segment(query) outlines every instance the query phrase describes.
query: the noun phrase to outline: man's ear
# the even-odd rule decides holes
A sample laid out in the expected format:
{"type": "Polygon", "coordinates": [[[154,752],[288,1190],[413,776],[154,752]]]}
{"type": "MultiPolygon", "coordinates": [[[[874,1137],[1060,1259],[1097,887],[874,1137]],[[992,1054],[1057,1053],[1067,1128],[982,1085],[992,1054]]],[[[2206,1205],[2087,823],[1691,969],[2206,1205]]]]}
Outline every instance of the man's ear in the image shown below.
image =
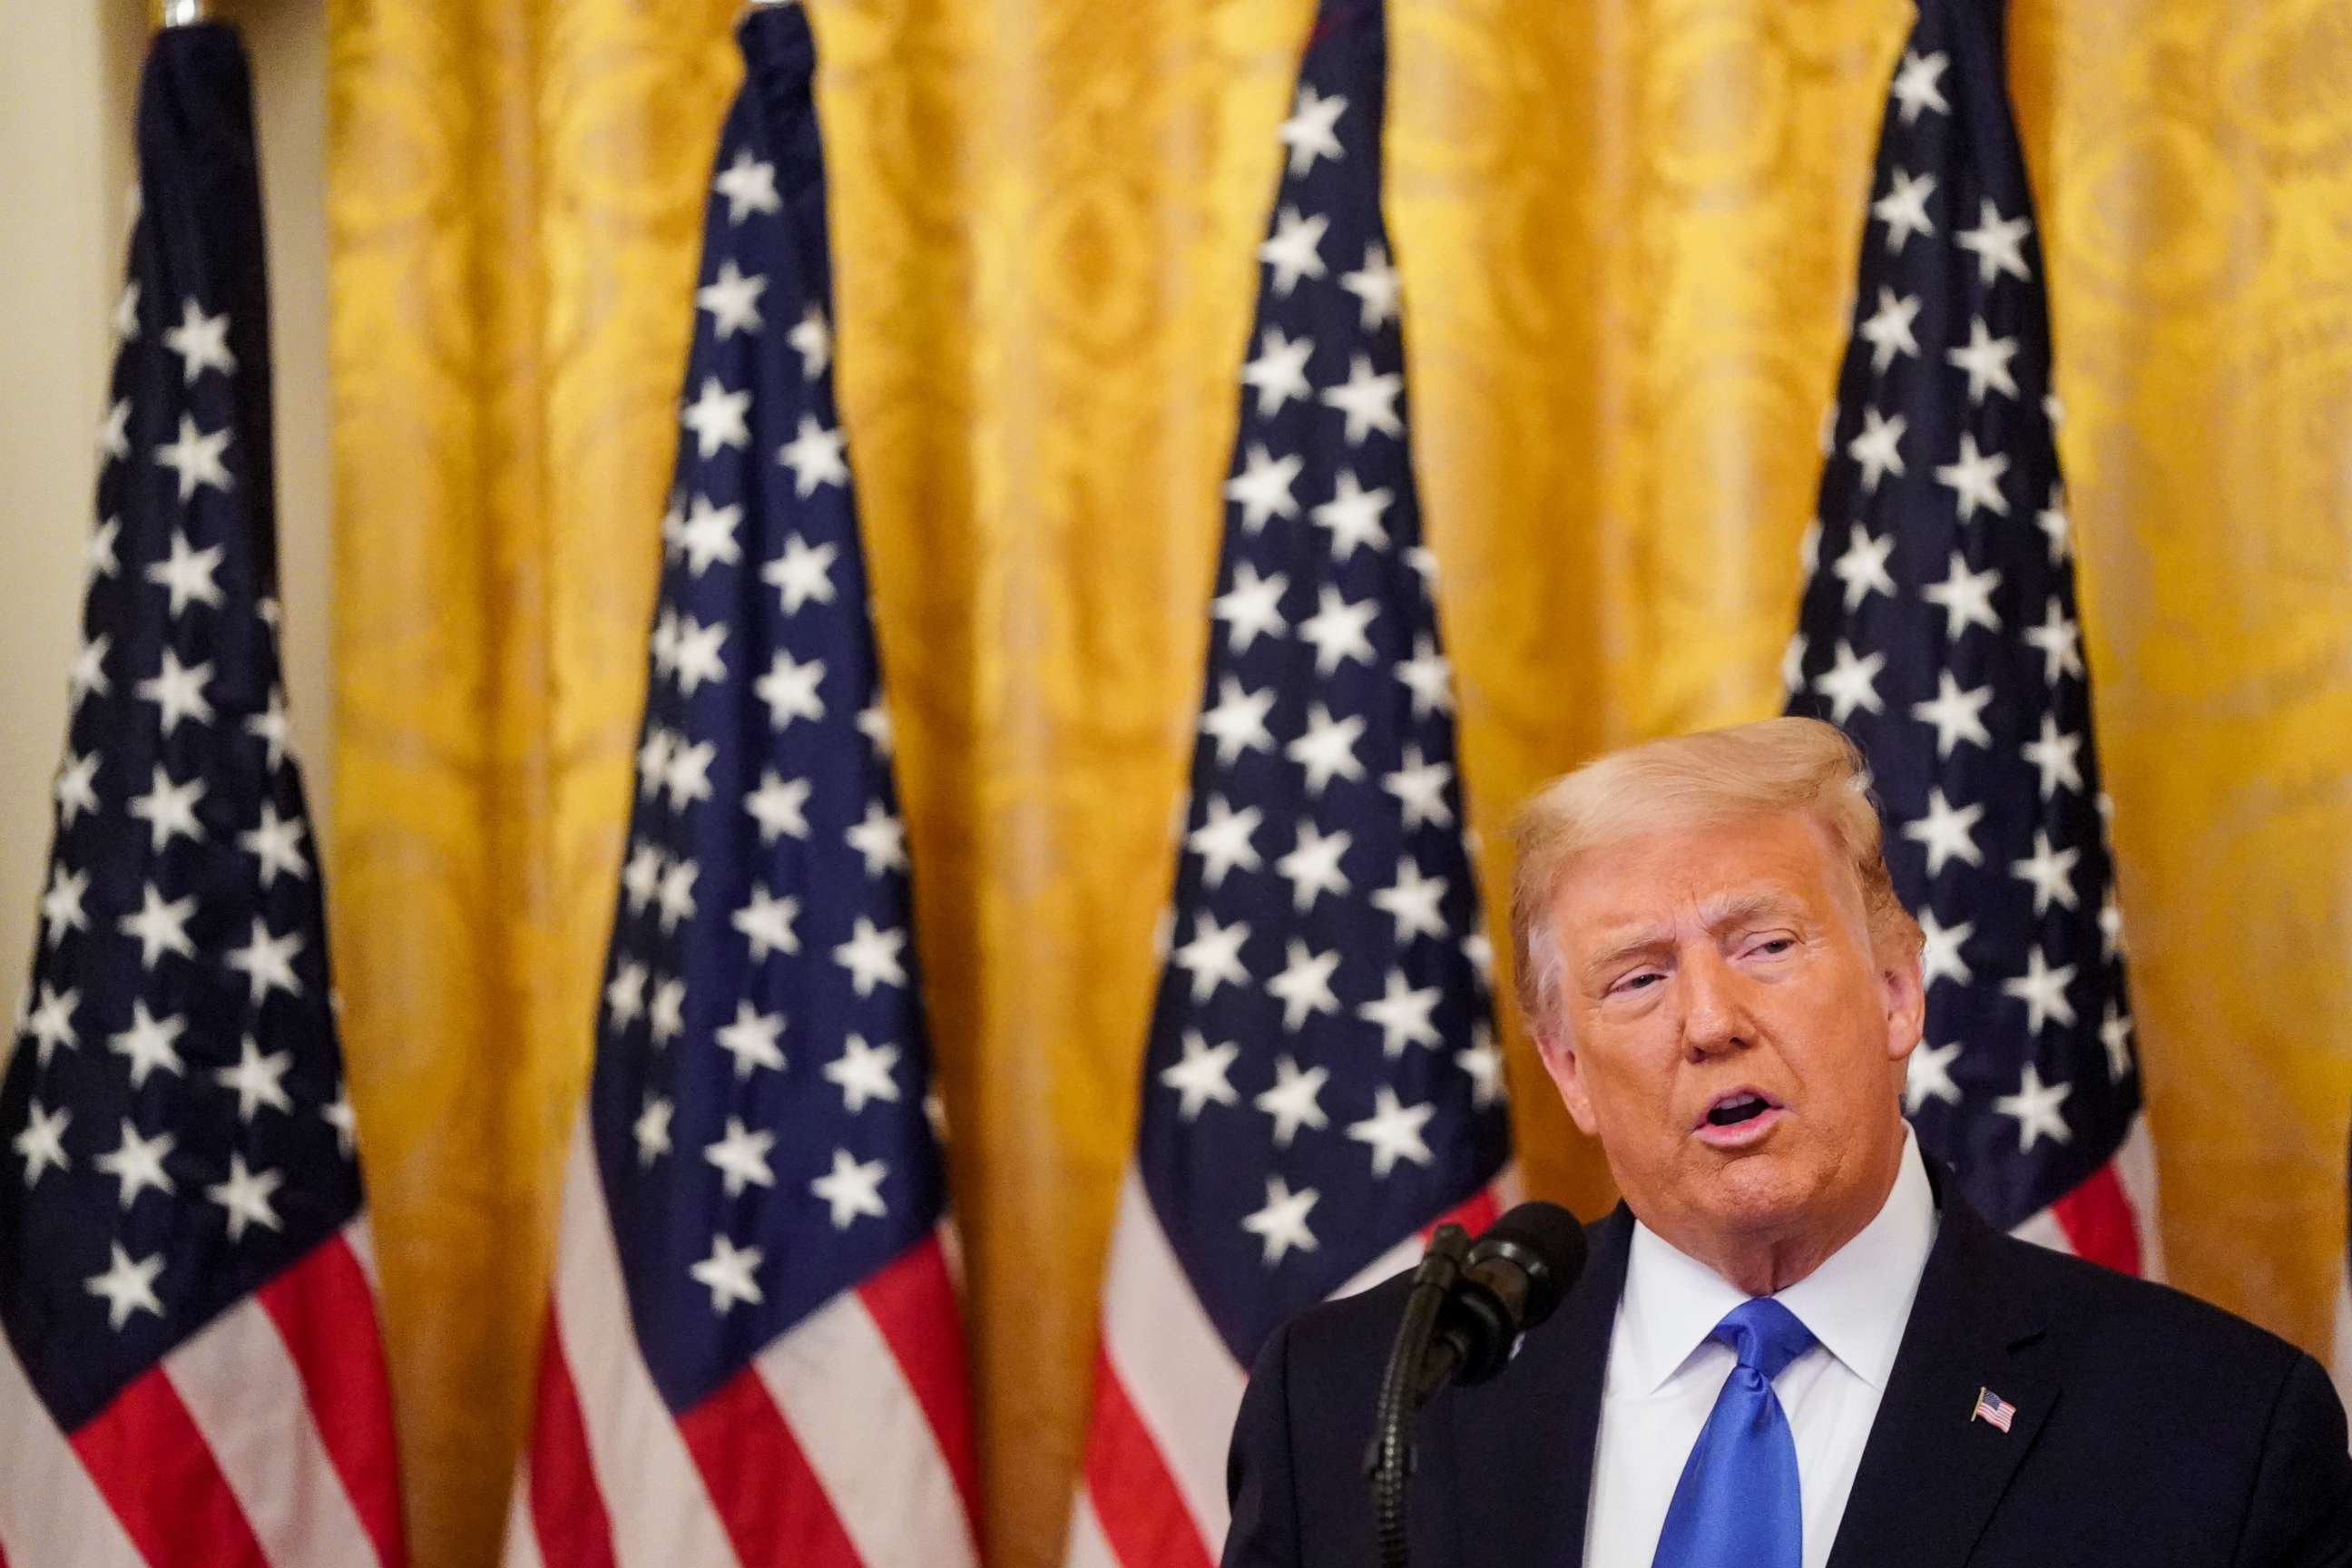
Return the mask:
{"type": "Polygon", "coordinates": [[[1886,1007],[1887,1037],[1886,1046],[1889,1060],[1902,1062],[1919,1042],[1924,1029],[1925,996],[1918,952],[1905,951],[1882,968],[1880,977],[1886,1007]]]}
{"type": "Polygon", "coordinates": [[[1536,1030],[1534,1037],[1539,1058],[1578,1128],[1589,1136],[1598,1135],[1589,1092],[1581,1069],[1581,1064],[1566,1031],[1555,1026],[1536,1030]]]}

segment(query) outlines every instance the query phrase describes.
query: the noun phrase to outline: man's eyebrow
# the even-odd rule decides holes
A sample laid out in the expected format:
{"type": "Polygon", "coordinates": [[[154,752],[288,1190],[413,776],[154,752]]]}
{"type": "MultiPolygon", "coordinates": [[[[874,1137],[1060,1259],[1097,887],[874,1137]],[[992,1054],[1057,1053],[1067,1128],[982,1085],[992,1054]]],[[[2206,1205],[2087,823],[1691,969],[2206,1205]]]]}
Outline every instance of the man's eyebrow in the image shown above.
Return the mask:
{"type": "Polygon", "coordinates": [[[1652,929],[1644,929],[1615,943],[1589,960],[1580,967],[1587,982],[1596,982],[1622,964],[1642,955],[1657,952],[1673,945],[1670,933],[1652,929]]]}
{"type": "Polygon", "coordinates": [[[1706,923],[1709,930],[1717,932],[1748,924],[1763,918],[1798,918],[1805,912],[1804,901],[1779,889],[1745,895],[1730,900],[1709,915],[1706,923]]]}

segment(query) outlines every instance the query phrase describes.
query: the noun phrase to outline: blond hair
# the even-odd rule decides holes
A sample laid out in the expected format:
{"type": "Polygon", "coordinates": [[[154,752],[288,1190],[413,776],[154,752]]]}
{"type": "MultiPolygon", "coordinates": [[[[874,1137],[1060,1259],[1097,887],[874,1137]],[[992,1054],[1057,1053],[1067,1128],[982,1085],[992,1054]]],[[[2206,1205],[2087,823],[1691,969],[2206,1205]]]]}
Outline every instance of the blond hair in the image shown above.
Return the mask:
{"type": "Polygon", "coordinates": [[[1917,952],[1920,930],[1895,891],[1883,853],[1881,824],[1863,755],[1841,730],[1815,719],[1786,717],[1650,742],[1602,756],[1548,784],[1522,806],[1511,826],[1515,856],[1510,919],[1517,990],[1525,1016],[1540,1035],[1553,1024],[1562,978],[1562,960],[1551,927],[1551,905],[1570,865],[1587,854],[1645,833],[1789,811],[1809,811],[1826,830],[1859,879],[1873,943],[1881,952],[1917,952]]]}

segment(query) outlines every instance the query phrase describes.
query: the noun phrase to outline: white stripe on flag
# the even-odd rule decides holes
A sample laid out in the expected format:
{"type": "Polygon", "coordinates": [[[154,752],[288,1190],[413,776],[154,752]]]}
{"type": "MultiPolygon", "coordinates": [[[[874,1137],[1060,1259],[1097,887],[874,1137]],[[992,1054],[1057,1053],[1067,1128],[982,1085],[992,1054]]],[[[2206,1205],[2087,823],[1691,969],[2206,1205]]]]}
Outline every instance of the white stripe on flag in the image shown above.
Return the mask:
{"type": "Polygon", "coordinates": [[[862,1301],[853,1290],[836,1298],[764,1349],[752,1363],[866,1568],[921,1568],[976,1562],[960,1493],[929,1420],[887,1343],[862,1301]]]}
{"type": "Polygon", "coordinates": [[[2152,1136],[2146,1110],[2136,1113],[2126,1138],[2112,1162],[2134,1215],[2140,1251],[2140,1277],[2159,1282],[2167,1279],[2158,1201],[2158,1179],[2152,1136]]]}
{"type": "Polygon", "coordinates": [[[164,1358],[163,1371],[202,1436],[269,1563],[322,1568],[373,1568],[379,1558],[333,1466],[314,1418],[299,1373],[277,1327],[256,1297],[249,1294],[164,1358]]]}
{"type": "Polygon", "coordinates": [[[1105,1534],[1089,1490],[1082,1486],[1079,1489],[1073,1515],[1063,1568],[1122,1568],[1105,1534]]]}
{"type": "Polygon", "coordinates": [[[2337,1296],[2331,1370],[2340,1397],[2346,1405],[2348,1413],[2352,1413],[2352,1269],[2347,1269],[2340,1279],[2337,1296]]]}
{"type": "Polygon", "coordinates": [[[143,1568],[138,1552],[76,1454],[35,1393],[7,1336],[0,1332],[0,1454],[5,1454],[5,1479],[0,1479],[0,1546],[13,1568],[143,1568]]]}
{"type": "Polygon", "coordinates": [[[342,1230],[342,1237],[353,1256],[373,1296],[376,1298],[381,1310],[382,1291],[371,1226],[364,1210],[342,1230]]]}
{"type": "Polygon", "coordinates": [[[1426,1244],[1417,1232],[1408,1235],[1372,1260],[1328,1295],[1328,1300],[1334,1300],[1360,1293],[1399,1273],[1414,1267],[1421,1259],[1426,1244]]]}
{"type": "Polygon", "coordinates": [[[500,1561],[501,1568],[544,1568],[530,1512],[530,1468],[528,1452],[517,1465],[512,1486],[504,1548],[500,1561]]]}
{"type": "Polygon", "coordinates": [[[1246,1377],[1207,1316],[1170,1246],[1138,1173],[1130,1167],[1120,1194],[1105,1284],[1104,1349],[1132,1407],[1149,1432],[1204,1541],[1223,1542],[1231,1522],[1224,1485],[1225,1458],[1246,1377]]]}
{"type": "Polygon", "coordinates": [[[621,1568],[664,1568],[685,1563],[702,1568],[732,1568],[739,1563],[673,1417],[657,1391],[638,1350],[584,1107],[571,1142],[556,1258],[554,1331],[579,1401],[595,1479],[611,1520],[615,1560],[621,1568]]]}
{"type": "Polygon", "coordinates": [[[2074,1255],[2074,1246],[2051,1209],[2046,1208],[2030,1216],[2009,1232],[2012,1237],[2055,1251],[2074,1255]]]}
{"type": "MultiPolygon", "coordinates": [[[[1362,1292],[1419,1264],[1427,1245],[1419,1230],[1394,1244],[1330,1293],[1325,1300],[1336,1300],[1362,1292]]],[[[1515,1159],[1505,1166],[1484,1189],[1492,1196],[1498,1215],[1517,1205],[1525,1195],[1520,1170],[1515,1159]]]]}

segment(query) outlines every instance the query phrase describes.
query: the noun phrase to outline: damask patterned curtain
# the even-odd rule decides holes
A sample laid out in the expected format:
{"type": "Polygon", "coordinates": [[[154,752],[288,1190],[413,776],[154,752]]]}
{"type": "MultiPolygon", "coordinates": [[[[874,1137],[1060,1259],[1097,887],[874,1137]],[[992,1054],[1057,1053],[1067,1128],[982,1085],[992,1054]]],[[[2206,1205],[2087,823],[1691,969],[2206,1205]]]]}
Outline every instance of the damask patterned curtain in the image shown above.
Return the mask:
{"type": "MultiPolygon", "coordinates": [[[[1055,1562],[1080,1432],[1102,1244],[1123,1161],[1204,636],[1221,480],[1265,202],[1307,0],[814,0],[839,263],[841,384],[868,531],[969,1267],[991,1543],[1000,1565],[1055,1562]]],[[[471,0],[332,0],[331,206],[336,543],[334,913],[350,1070],[374,1201],[417,1561],[488,1568],[528,1400],[562,1139],[577,1102],[621,837],[703,181],[734,67],[725,0],[481,5],[471,0]]],[[[2330,0],[2014,0],[2015,75],[2052,263],[2064,431],[2172,1266],[2179,1281],[2319,1348],[2340,1239],[2342,1121],[2352,1089],[2352,30],[2330,0]]],[[[1613,742],[1772,712],[1883,91],[1908,14],[1903,0],[1396,0],[1390,216],[1405,277],[1422,480],[1462,690],[1465,769],[1492,910],[1502,904],[1501,822],[1533,784],[1613,742]]],[[[1610,1188],[1514,1038],[1521,1143],[1538,1189],[1591,1209],[1610,1188]]]]}

